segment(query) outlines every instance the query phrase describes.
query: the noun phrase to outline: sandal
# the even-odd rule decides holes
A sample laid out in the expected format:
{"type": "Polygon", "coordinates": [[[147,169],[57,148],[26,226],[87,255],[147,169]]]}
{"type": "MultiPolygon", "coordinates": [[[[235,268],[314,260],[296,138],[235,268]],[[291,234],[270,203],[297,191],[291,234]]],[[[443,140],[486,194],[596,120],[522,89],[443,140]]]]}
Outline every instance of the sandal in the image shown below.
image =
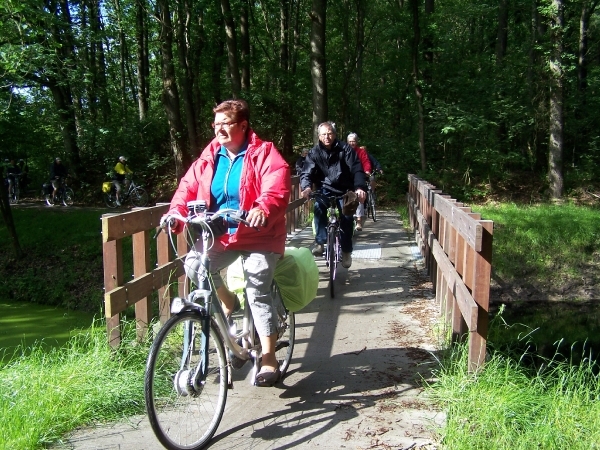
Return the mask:
{"type": "Polygon", "coordinates": [[[279,379],[281,375],[279,368],[275,371],[265,370],[261,369],[261,370],[256,376],[255,381],[255,385],[261,387],[272,387],[279,379]]]}

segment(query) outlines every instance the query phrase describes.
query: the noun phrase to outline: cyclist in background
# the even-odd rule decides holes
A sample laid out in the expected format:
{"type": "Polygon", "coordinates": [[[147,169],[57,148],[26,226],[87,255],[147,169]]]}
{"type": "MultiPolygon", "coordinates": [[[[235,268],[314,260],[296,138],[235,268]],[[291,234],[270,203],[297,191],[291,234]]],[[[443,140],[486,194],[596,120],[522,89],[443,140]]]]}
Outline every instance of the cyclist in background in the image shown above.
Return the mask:
{"type": "MultiPolygon", "coordinates": [[[[370,159],[365,147],[358,147],[358,135],[355,133],[349,133],[347,137],[347,142],[356,152],[362,164],[363,169],[367,177],[370,177],[372,170],[370,159]]],[[[362,226],[364,225],[365,217],[365,213],[364,202],[360,202],[356,211],[356,231],[362,231],[362,226]]]]}
{"type": "Polygon", "coordinates": [[[58,190],[62,185],[64,180],[68,175],[68,171],[66,167],[62,163],[61,157],[56,157],[50,168],[50,178],[52,185],[53,189],[52,196],[52,203],[54,204],[56,194],[58,190]]]}
{"type": "MultiPolygon", "coordinates": [[[[337,140],[335,129],[331,122],[324,122],[318,126],[319,142],[309,152],[306,158],[300,180],[301,194],[306,199],[312,191],[311,187],[313,183],[324,195],[343,195],[349,190],[356,192],[359,202],[364,202],[366,195],[366,185],[365,174],[356,152],[347,143],[337,140]]],[[[346,268],[350,267],[352,263],[352,240],[354,220],[352,215],[348,216],[341,214],[340,221],[342,257],[342,266],[346,268]]],[[[327,238],[327,208],[319,202],[314,202],[314,214],[316,230],[316,244],[312,251],[315,256],[322,255],[327,238]]]]}
{"type": "Polygon", "coordinates": [[[18,163],[17,164],[20,170],[21,174],[20,184],[21,192],[24,193],[28,190],[27,189],[28,185],[31,181],[28,174],[29,172],[29,168],[28,166],[23,159],[19,159],[18,163]]]}
{"type": "Polygon", "coordinates": [[[133,174],[133,171],[128,167],[127,162],[127,158],[124,156],[120,156],[114,168],[114,173],[113,182],[115,186],[116,190],[116,205],[121,207],[120,196],[122,189],[122,184],[124,184],[126,189],[129,187],[129,183],[130,181],[127,177],[128,174],[133,174]]]}
{"type": "Polygon", "coordinates": [[[21,170],[16,164],[14,159],[11,159],[6,169],[6,173],[8,182],[8,190],[9,196],[12,196],[14,187],[18,181],[16,176],[21,174],[21,170]]]}

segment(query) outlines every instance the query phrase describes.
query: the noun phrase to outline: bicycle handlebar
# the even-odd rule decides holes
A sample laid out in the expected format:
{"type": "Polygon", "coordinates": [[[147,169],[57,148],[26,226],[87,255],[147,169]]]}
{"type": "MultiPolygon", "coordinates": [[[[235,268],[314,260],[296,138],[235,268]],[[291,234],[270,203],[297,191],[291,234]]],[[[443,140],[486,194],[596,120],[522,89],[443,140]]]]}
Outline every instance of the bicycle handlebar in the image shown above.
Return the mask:
{"type": "MultiPolygon", "coordinates": [[[[245,220],[247,216],[248,212],[244,210],[227,209],[223,209],[216,212],[200,211],[195,210],[195,205],[189,205],[190,211],[187,217],[185,217],[178,213],[174,213],[168,214],[162,217],[155,238],[157,237],[161,230],[173,228],[177,221],[187,224],[200,226],[204,230],[210,230],[212,224],[214,224],[215,219],[220,218],[233,221],[239,224],[243,224],[249,227],[251,227],[250,223],[245,220]]],[[[258,226],[253,229],[259,230],[258,226]]]]}

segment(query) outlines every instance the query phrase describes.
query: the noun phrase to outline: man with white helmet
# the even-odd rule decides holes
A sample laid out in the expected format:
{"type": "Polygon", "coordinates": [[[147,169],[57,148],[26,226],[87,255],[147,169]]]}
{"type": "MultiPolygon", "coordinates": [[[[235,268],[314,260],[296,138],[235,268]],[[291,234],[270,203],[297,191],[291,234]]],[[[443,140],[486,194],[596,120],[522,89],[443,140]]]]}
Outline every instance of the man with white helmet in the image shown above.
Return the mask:
{"type": "Polygon", "coordinates": [[[127,162],[127,158],[124,156],[120,156],[114,168],[114,173],[113,182],[115,186],[116,190],[116,202],[117,206],[121,206],[120,196],[122,189],[122,184],[124,184],[127,189],[129,185],[129,180],[127,177],[128,174],[133,174],[133,171],[128,167],[127,162]]]}

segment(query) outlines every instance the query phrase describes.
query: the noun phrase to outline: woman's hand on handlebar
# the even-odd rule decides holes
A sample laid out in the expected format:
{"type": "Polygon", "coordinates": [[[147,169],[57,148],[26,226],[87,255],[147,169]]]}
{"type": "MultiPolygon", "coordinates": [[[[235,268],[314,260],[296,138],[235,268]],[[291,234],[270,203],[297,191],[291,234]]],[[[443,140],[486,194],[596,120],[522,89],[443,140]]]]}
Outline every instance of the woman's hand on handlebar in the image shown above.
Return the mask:
{"type": "Polygon", "coordinates": [[[307,198],[309,198],[309,196],[312,192],[312,189],[309,187],[308,187],[300,193],[301,196],[306,199],[307,198]]]}
{"type": "Polygon", "coordinates": [[[267,218],[263,210],[257,207],[250,210],[247,215],[245,219],[249,226],[256,228],[259,227],[265,227],[267,218]]]}

